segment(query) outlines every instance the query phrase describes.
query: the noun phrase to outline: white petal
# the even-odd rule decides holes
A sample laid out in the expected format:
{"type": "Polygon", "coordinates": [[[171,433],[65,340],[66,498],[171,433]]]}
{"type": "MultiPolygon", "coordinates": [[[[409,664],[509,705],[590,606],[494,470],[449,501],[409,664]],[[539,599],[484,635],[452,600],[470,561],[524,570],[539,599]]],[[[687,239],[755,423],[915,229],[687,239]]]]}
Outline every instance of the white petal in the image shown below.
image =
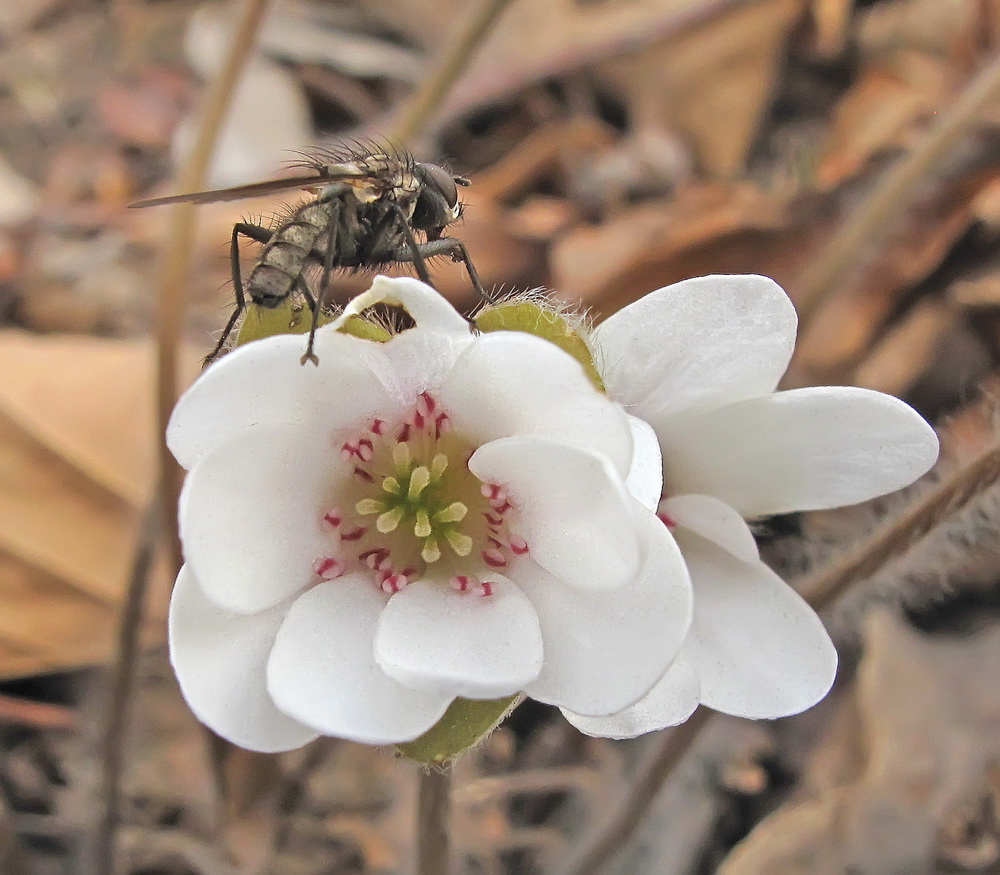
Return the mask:
{"type": "Polygon", "coordinates": [[[375,277],[369,290],[352,299],[332,325],[337,328],[353,315],[357,315],[380,303],[402,307],[416,323],[417,328],[431,331],[469,335],[470,325],[441,294],[427,284],[411,277],[392,278],[380,275],[375,277]]]}
{"type": "Polygon", "coordinates": [[[684,651],[697,670],[701,684],[701,701],[714,709],[737,716],[758,719],[769,719],[794,714],[809,708],[825,696],[836,675],[837,653],[819,617],[792,588],[762,562],[745,563],[708,541],[680,531],[676,535],[691,574],[694,591],[694,619],[684,651]]]}
{"type": "Polygon", "coordinates": [[[608,592],[583,592],[562,583],[530,560],[519,564],[511,573],[537,609],[545,647],[545,662],[539,677],[524,689],[530,697],[584,714],[608,715],[634,703],[651,689],[680,650],[691,619],[691,588],[685,564],[678,548],[666,527],[650,512],[637,508],[646,541],[646,562],[637,577],[619,589],[608,592]]]}
{"type": "Polygon", "coordinates": [[[633,436],[633,452],[631,464],[625,483],[628,490],[644,507],[651,511],[656,511],[662,494],[663,479],[662,458],[658,440],[654,431],[648,423],[630,415],[628,421],[633,436]]]}
{"type": "Polygon", "coordinates": [[[702,495],[677,495],[666,499],[660,503],[659,512],[670,520],[668,524],[682,527],[715,543],[746,563],[759,561],[759,551],[755,540],[745,521],[733,508],[712,496],[702,495]]]}
{"type": "Polygon", "coordinates": [[[593,386],[576,360],[550,342],[526,333],[501,331],[480,335],[460,356],[442,388],[442,398],[455,431],[476,444],[514,435],[534,435],[554,438],[607,456],[623,476],[628,472],[632,454],[632,438],[624,411],[593,386]]]}
{"type": "Polygon", "coordinates": [[[316,351],[320,364],[299,364],[307,342],[304,335],[279,335],[243,345],[209,367],[178,401],[167,429],[167,443],[180,464],[189,470],[205,453],[249,427],[262,422],[316,422],[318,426],[330,430],[351,424],[375,409],[392,403],[372,369],[385,370],[383,345],[341,334],[326,326],[316,334],[316,351]]]}
{"type": "Polygon", "coordinates": [[[375,663],[373,643],[378,619],[386,600],[363,575],[350,575],[315,587],[296,600],[279,632],[267,668],[268,689],[279,709],[325,734],[369,744],[390,744],[414,739],[437,723],[453,697],[417,691],[404,687],[386,675],[375,663]]]}
{"type": "Polygon", "coordinates": [[[542,664],[542,639],[533,605],[514,584],[501,576],[491,576],[492,594],[458,593],[445,582],[426,579],[411,584],[391,598],[380,618],[375,641],[376,659],[386,674],[408,687],[433,693],[476,699],[491,699],[514,694],[537,676],[542,664]]]}
{"type": "Polygon", "coordinates": [[[467,331],[464,335],[451,332],[430,331],[414,328],[400,333],[383,345],[385,356],[385,369],[376,369],[381,382],[390,395],[402,405],[410,406],[421,392],[437,393],[462,351],[474,341],[467,331]]]}
{"type": "Polygon", "coordinates": [[[701,493],[714,495],[746,517],[800,510],[815,510],[857,503],[902,488],[927,471],[937,458],[938,445],[934,430],[910,407],[894,397],[857,387],[821,387],[793,390],[735,404],[701,415],[654,422],[663,452],[666,489],[672,493],[701,493]]]}
{"type": "Polygon", "coordinates": [[[329,550],[329,536],[320,528],[324,494],[330,485],[333,467],[341,464],[336,452],[319,435],[298,425],[272,424],[256,426],[228,439],[205,455],[187,476],[181,496],[179,518],[185,556],[209,598],[225,609],[250,614],[282,602],[311,582],[314,561],[329,550]]]}
{"type": "Polygon", "coordinates": [[[697,673],[682,651],[650,692],[635,704],[616,713],[606,716],[586,717],[563,708],[562,713],[571,724],[587,735],[617,739],[630,738],[682,723],[692,714],[699,704],[699,685],[697,673]]]}
{"type": "Polygon", "coordinates": [[[469,468],[481,481],[506,487],[517,513],[514,530],[527,540],[534,561],[570,585],[584,589],[612,589],[623,586],[636,577],[642,557],[641,537],[632,509],[632,499],[606,457],[542,437],[512,437],[490,442],[480,447],[469,460],[469,468]]]}
{"type": "Polygon", "coordinates": [[[287,603],[255,615],[233,614],[221,609],[204,596],[191,572],[184,566],[178,576],[171,600],[169,620],[169,637],[171,661],[184,696],[195,715],[215,732],[241,747],[263,752],[290,750],[301,746],[317,736],[315,731],[293,720],[277,710],[266,689],[266,664],[278,630],[288,608],[287,603]]]}
{"type": "Polygon", "coordinates": [[[797,321],[794,309],[785,292],[769,277],[734,275],[694,278],[654,291],[606,319],[595,331],[593,341],[598,357],[598,366],[612,397],[646,420],[684,410],[703,410],[772,392],[787,367],[793,349],[797,321]]]}

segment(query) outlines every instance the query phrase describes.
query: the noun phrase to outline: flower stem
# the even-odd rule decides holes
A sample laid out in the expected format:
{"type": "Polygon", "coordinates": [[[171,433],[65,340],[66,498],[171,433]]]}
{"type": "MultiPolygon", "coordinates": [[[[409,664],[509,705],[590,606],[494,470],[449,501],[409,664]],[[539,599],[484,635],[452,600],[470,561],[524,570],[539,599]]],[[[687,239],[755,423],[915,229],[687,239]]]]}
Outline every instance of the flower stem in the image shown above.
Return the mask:
{"type": "Polygon", "coordinates": [[[417,810],[416,869],[417,875],[445,875],[449,870],[450,814],[450,802],[452,775],[452,767],[450,762],[440,766],[425,767],[420,770],[417,810]]]}

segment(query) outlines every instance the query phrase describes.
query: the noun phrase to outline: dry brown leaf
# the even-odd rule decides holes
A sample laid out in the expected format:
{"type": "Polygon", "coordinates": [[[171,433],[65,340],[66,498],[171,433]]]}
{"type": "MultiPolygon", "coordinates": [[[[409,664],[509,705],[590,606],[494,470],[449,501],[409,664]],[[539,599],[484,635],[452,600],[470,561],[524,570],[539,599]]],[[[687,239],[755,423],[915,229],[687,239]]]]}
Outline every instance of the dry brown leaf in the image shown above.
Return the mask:
{"type": "MultiPolygon", "coordinates": [[[[133,556],[140,516],[150,496],[155,448],[152,401],[153,351],[149,342],[128,342],[79,337],[36,337],[8,331],[0,336],[0,367],[6,375],[0,390],[0,676],[7,677],[101,661],[112,653],[117,612],[133,556]]],[[[158,599],[153,599],[147,638],[163,639],[164,581],[161,574],[158,599]]],[[[195,372],[197,357],[188,355],[189,371],[195,372]]]]}
{"type": "MultiPolygon", "coordinates": [[[[612,312],[657,287],[690,276],[678,262],[684,253],[738,232],[782,227],[785,217],[783,204],[749,185],[708,185],[682,190],[670,202],[651,202],[618,215],[599,226],[578,228],[557,242],[552,253],[553,287],[564,297],[581,300],[603,312],[612,312]]],[[[717,267],[704,272],[724,272],[728,268],[719,262],[717,267]]]]}
{"type": "Polygon", "coordinates": [[[905,145],[919,123],[932,116],[956,88],[956,70],[946,62],[930,55],[911,51],[895,53],[890,61],[868,67],[838,106],[817,170],[817,183],[821,189],[828,189],[857,174],[871,158],[905,145]]]}
{"type": "Polygon", "coordinates": [[[803,16],[803,0],[768,0],[745,5],[690,29],[664,44],[607,66],[619,89],[627,96],[634,129],[678,131],[691,144],[697,160],[711,178],[730,178],[743,171],[750,148],[772,95],[790,28],[803,16]]]}
{"type": "MultiPolygon", "coordinates": [[[[765,820],[737,847],[719,871],[721,875],[812,875],[853,871],[869,873],[924,873],[971,870],[952,868],[960,851],[948,834],[953,822],[996,790],[996,765],[1000,760],[1000,700],[994,674],[983,669],[1000,661],[1000,629],[995,624],[970,636],[924,635],[912,629],[888,608],[879,608],[867,619],[864,632],[865,652],[852,701],[842,705],[848,712],[830,726],[824,747],[805,783],[812,798],[786,804],[765,820]]],[[[972,871],[996,871],[1000,846],[994,846],[994,856],[972,871]]]]}

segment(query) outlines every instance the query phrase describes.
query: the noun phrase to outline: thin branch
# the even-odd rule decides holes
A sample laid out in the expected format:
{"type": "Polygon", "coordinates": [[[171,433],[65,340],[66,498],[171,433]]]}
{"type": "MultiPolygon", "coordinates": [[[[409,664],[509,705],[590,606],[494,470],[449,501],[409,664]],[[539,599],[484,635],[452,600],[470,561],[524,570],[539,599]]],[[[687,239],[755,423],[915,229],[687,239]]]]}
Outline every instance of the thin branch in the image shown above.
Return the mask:
{"type": "Polygon", "coordinates": [[[445,50],[434,69],[424,77],[418,89],[407,102],[390,135],[390,139],[406,145],[411,144],[419,138],[444,100],[467,66],[475,51],[490,32],[494,22],[513,0],[482,0],[481,4],[471,15],[461,31],[445,50]]]}
{"type": "Polygon", "coordinates": [[[805,323],[825,296],[857,261],[859,252],[870,251],[892,225],[892,219],[909,203],[918,187],[933,169],[955,146],[981,116],[985,107],[1000,96],[1000,53],[972,79],[954,102],[940,113],[935,123],[908,155],[891,168],[859,209],[855,210],[827,244],[825,248],[792,285],[800,320],[805,323]]]}
{"type": "Polygon", "coordinates": [[[419,773],[419,783],[417,809],[416,862],[416,875],[445,875],[449,871],[450,835],[450,805],[452,774],[452,767],[450,763],[442,766],[422,767],[419,773]]]}
{"type": "Polygon", "coordinates": [[[99,800],[100,817],[94,839],[93,870],[98,875],[113,875],[115,868],[115,839],[120,818],[122,773],[130,703],[134,692],[138,651],[139,630],[154,557],[158,531],[161,525],[159,504],[154,498],[145,513],[120,619],[116,657],[112,669],[108,699],[105,709],[99,756],[101,764],[99,800]]]}
{"type": "Polygon", "coordinates": [[[622,803],[613,809],[610,818],[603,826],[594,839],[585,846],[574,860],[566,867],[565,872],[575,875],[596,875],[627,841],[641,822],[666,780],[687,753],[715,712],[701,705],[686,722],[663,732],[662,740],[631,784],[622,803]]]}
{"type": "Polygon", "coordinates": [[[889,522],[856,550],[841,560],[811,576],[801,586],[807,602],[819,611],[827,608],[854,585],[871,577],[908,550],[950,516],[961,511],[973,500],[1000,481],[1000,446],[993,446],[956,472],[900,517],[889,522]]]}
{"type": "MultiPolygon", "coordinates": [[[[828,608],[852,587],[870,578],[901,556],[951,516],[960,512],[1000,481],[1000,446],[993,446],[956,472],[900,517],[889,522],[846,558],[806,579],[801,587],[807,601],[818,611],[828,608]]],[[[671,731],[635,780],[626,798],[606,826],[566,871],[579,875],[595,875],[629,839],[661,787],[706,725],[713,712],[700,707],[687,723],[671,731]]]]}
{"type": "MultiPolygon", "coordinates": [[[[197,227],[195,205],[180,204],[172,208],[164,261],[158,285],[158,344],[157,399],[160,483],[164,493],[164,508],[175,508],[179,497],[182,472],[162,439],[177,397],[178,349],[185,307],[186,294],[197,227]]],[[[210,86],[199,118],[197,140],[178,177],[179,191],[193,191],[204,188],[209,166],[231,99],[244,67],[255,44],[258,31],[269,5],[269,0],[245,0],[234,39],[222,69],[210,86]]],[[[164,513],[172,566],[179,568],[181,557],[175,513],[164,513]]]]}

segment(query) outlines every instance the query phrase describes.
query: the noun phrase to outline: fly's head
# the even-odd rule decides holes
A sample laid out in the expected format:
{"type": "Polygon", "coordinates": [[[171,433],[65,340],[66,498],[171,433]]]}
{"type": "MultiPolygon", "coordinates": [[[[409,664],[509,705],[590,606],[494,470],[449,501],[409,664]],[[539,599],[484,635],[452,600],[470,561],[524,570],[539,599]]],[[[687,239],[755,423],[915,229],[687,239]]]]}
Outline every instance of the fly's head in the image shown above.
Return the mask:
{"type": "Polygon", "coordinates": [[[411,220],[414,228],[426,232],[429,240],[438,237],[446,226],[456,221],[462,215],[462,206],[458,196],[458,186],[469,186],[469,180],[451,175],[437,164],[417,162],[414,167],[414,173],[420,183],[420,187],[414,207],[411,220]]]}

